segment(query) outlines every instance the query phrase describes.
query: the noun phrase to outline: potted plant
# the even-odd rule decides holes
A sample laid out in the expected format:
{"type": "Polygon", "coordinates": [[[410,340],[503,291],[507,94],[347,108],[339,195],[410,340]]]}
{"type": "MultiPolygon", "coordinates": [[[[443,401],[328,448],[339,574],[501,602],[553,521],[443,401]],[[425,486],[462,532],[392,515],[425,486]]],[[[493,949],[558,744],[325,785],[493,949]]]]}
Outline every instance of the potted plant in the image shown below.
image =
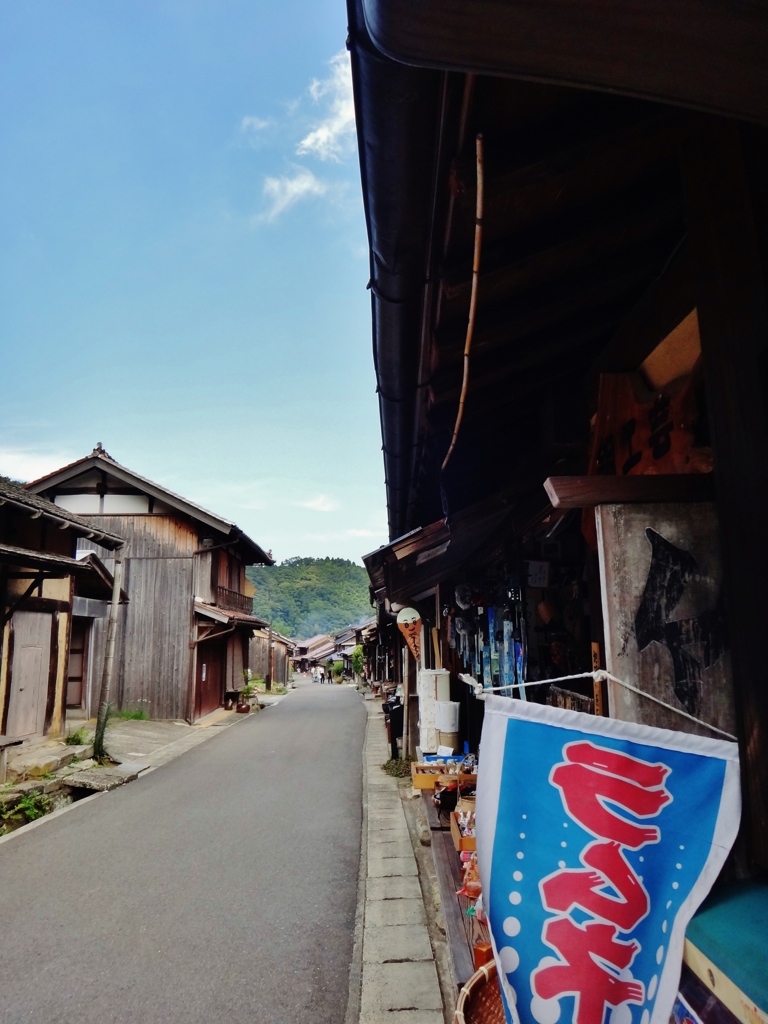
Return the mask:
{"type": "Polygon", "coordinates": [[[249,679],[240,690],[238,702],[235,709],[237,713],[250,713],[251,709],[251,705],[250,701],[255,692],[255,686],[249,679]]]}

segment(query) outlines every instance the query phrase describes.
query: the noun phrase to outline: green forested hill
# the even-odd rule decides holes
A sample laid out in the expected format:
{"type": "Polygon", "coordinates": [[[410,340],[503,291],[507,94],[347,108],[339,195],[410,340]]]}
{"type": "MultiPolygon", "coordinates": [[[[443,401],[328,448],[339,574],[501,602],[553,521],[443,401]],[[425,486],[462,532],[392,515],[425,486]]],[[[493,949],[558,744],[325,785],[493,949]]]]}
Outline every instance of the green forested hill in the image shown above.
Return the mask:
{"type": "Polygon", "coordinates": [[[257,588],[254,604],[254,614],[272,622],[273,628],[282,634],[298,639],[304,639],[322,633],[330,633],[370,617],[373,613],[369,600],[368,577],[364,568],[348,560],[336,558],[325,559],[294,557],[272,567],[251,567],[247,569],[247,576],[257,588]]]}

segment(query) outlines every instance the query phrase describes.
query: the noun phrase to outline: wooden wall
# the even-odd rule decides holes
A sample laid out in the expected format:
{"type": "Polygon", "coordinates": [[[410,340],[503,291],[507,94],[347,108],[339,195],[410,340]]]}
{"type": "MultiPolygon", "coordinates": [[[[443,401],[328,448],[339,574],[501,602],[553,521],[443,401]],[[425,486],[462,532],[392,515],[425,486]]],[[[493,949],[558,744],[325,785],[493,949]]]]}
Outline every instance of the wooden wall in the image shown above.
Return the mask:
{"type": "MultiPolygon", "coordinates": [[[[121,606],[115,698],[121,708],[144,708],[153,719],[182,719],[188,714],[192,666],[192,628],[196,551],[199,546],[197,530],[173,517],[152,515],[132,516],[89,516],[96,526],[125,538],[123,588],[129,596],[129,604],[121,606]]],[[[95,620],[93,632],[92,658],[102,658],[106,620],[95,620]]],[[[114,564],[113,554],[90,542],[81,542],[81,548],[94,549],[112,572],[114,564]]],[[[91,708],[97,707],[101,672],[95,671],[92,678],[91,708]]]]}
{"type": "MultiPolygon", "coordinates": [[[[268,634],[257,632],[250,641],[249,666],[254,676],[265,679],[269,669],[269,645],[268,634]]],[[[273,681],[277,683],[288,683],[289,661],[286,646],[279,641],[275,640],[273,664],[273,681]]]]}

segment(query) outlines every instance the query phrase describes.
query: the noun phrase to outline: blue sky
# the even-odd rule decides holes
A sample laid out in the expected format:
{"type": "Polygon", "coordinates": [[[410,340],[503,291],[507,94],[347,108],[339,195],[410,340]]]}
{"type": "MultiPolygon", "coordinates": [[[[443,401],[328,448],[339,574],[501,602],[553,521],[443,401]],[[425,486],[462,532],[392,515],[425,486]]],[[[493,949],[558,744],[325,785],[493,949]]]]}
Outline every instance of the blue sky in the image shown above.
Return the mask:
{"type": "Polygon", "coordinates": [[[118,461],[235,521],[280,559],[298,554],[358,557],[386,540],[385,496],[371,348],[367,248],[354,134],[344,0],[270,3],[230,0],[31,0],[0,6],[0,347],[6,387],[0,413],[0,472],[28,480],[89,452],[99,440],[118,461]]]}

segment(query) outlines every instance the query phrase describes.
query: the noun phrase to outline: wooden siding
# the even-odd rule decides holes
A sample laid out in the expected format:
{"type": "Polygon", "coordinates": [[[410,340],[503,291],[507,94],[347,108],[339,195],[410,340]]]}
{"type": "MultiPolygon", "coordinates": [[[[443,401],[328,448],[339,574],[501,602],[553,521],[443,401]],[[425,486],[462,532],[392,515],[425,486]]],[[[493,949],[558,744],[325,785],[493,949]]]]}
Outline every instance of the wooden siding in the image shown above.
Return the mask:
{"type": "MultiPolygon", "coordinates": [[[[265,680],[269,668],[269,641],[266,633],[262,634],[258,632],[250,641],[249,660],[249,666],[253,675],[265,680]]],[[[275,640],[273,664],[273,681],[279,683],[288,683],[289,662],[286,646],[278,640],[275,640]]]]}
{"type": "MultiPolygon", "coordinates": [[[[89,516],[96,526],[125,538],[123,587],[129,597],[129,604],[121,606],[117,641],[118,661],[115,698],[122,709],[144,708],[153,719],[185,719],[189,713],[192,664],[192,612],[198,544],[197,530],[171,516],[89,516]]],[[[106,619],[94,621],[92,653],[94,669],[92,673],[91,709],[98,707],[106,619]]],[[[111,553],[90,542],[81,542],[80,547],[95,550],[111,570],[114,564],[111,553]]]]}
{"type": "MultiPolygon", "coordinates": [[[[172,516],[150,515],[90,515],[86,518],[98,529],[123,537],[126,542],[123,553],[131,558],[191,555],[199,548],[198,533],[194,527],[172,516]]],[[[80,540],[78,548],[96,550],[104,560],[112,557],[112,553],[91,542],[80,540]]]]}
{"type": "Polygon", "coordinates": [[[195,558],[195,566],[194,594],[202,601],[210,604],[214,603],[214,595],[212,583],[212,564],[214,552],[208,551],[204,551],[195,558]]]}

